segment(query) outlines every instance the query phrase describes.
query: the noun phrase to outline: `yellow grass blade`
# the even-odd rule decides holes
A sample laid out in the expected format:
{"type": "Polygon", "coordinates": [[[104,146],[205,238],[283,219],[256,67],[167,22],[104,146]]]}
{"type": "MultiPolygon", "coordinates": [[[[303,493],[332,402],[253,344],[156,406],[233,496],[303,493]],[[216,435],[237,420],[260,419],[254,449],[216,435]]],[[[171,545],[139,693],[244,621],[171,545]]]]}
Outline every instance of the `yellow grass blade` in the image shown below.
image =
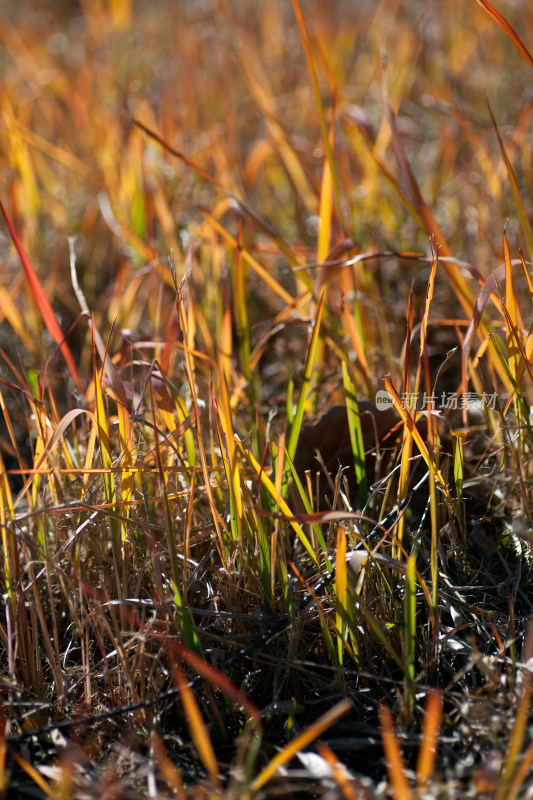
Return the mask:
{"type": "MultiPolygon", "coordinates": [[[[183,299],[183,287],[188,278],[186,274],[178,290],[176,303],[178,312],[179,323],[184,335],[184,341],[183,350],[185,357],[186,370],[192,406],[192,415],[196,428],[196,441],[198,449],[206,494],[212,513],[217,536],[217,543],[220,557],[225,564],[225,545],[222,530],[210,479],[210,474],[202,432],[200,412],[195,379],[195,364],[194,359],[197,354],[194,348],[194,319],[186,310],[183,299]]],[[[223,377],[220,375],[220,382],[223,386],[223,377]]]]}
{"type": "Polygon", "coordinates": [[[516,337],[518,321],[517,304],[517,300],[514,288],[511,260],[507,238],[504,231],[505,284],[506,294],[505,305],[511,325],[507,327],[506,337],[508,364],[513,380],[516,380],[520,359],[520,355],[516,341],[516,337]]]}
{"type": "Polygon", "coordinates": [[[295,755],[306,747],[353,708],[352,702],[347,699],[343,699],[324,714],[314,723],[287,744],[270,762],[267,766],[250,784],[249,791],[251,795],[259,791],[275,774],[278,769],[292,759],[295,755]]]}
{"type": "MultiPolygon", "coordinates": [[[[93,377],[96,407],[96,416],[102,463],[105,469],[104,476],[104,482],[106,502],[111,505],[111,510],[115,511],[115,505],[117,498],[114,477],[111,471],[113,460],[101,383],[101,376],[98,371],[96,361],[96,349],[93,336],[93,377]]],[[[117,520],[112,514],[110,520],[113,550],[113,554],[115,561],[115,578],[118,598],[122,596],[122,567],[123,545],[117,520]]]]}
{"type": "Polygon", "coordinates": [[[251,45],[245,49],[241,46],[238,51],[242,71],[251,93],[262,114],[270,134],[275,143],[276,148],[285,167],[298,192],[298,196],[312,214],[317,212],[317,200],[298,156],[291,145],[282,127],[269,107],[269,92],[267,82],[267,77],[254,55],[254,49],[251,45]]]}
{"type": "Polygon", "coordinates": [[[244,448],[238,439],[236,441],[237,446],[243,455],[251,466],[265,488],[274,501],[278,502],[279,508],[281,513],[287,516],[293,529],[315,565],[320,568],[316,555],[309,541],[299,523],[294,520],[291,510],[283,498],[278,498],[278,494],[275,485],[255,458],[252,453],[244,448]]]}
{"type": "Polygon", "coordinates": [[[336,172],[331,143],[328,134],[325,117],[311,43],[305,20],[300,5],[299,0],[292,0],[293,7],[305,51],[313,92],[315,102],[318,112],[321,129],[323,145],[326,153],[330,177],[328,178],[332,183],[335,190],[342,228],[344,226],[342,204],[341,204],[338,180],[336,172]]]}
{"type": "Polygon", "coordinates": [[[353,314],[349,310],[345,299],[343,296],[342,301],[343,318],[350,336],[353,349],[354,349],[356,358],[356,364],[363,374],[367,387],[371,387],[372,383],[371,373],[366,354],[365,343],[362,338],[362,332],[359,328],[353,314]]]}
{"type": "MultiPolygon", "coordinates": [[[[397,498],[399,503],[406,495],[408,490],[413,440],[409,427],[404,425],[403,429],[399,479],[398,484],[397,498]]],[[[408,412],[414,415],[417,409],[411,407],[412,401],[409,394],[410,382],[410,352],[414,315],[412,291],[409,294],[406,318],[407,325],[405,345],[403,383],[403,396],[408,399],[408,412]]],[[[405,519],[403,515],[399,519],[392,551],[393,557],[399,557],[404,535],[405,519]]],[[[415,383],[414,405],[416,405],[416,382],[415,383]]],[[[417,381],[419,372],[417,372],[417,381]]]]}
{"type": "Polygon", "coordinates": [[[531,706],[531,701],[533,690],[533,683],[531,677],[531,673],[526,670],[524,674],[524,683],[516,714],[510,742],[507,752],[503,771],[501,777],[498,796],[502,796],[502,791],[510,782],[517,769],[519,769],[519,759],[527,727],[531,706]]]}
{"type": "Polygon", "coordinates": [[[14,749],[10,749],[10,755],[22,770],[34,781],[44,794],[46,798],[51,798],[55,796],[55,790],[47,782],[36,768],[19,753],[14,749]]]}
{"type": "Polygon", "coordinates": [[[337,528],[336,557],[335,590],[337,602],[336,620],[337,636],[337,653],[339,666],[342,666],[344,654],[344,633],[346,625],[346,611],[349,605],[347,572],[346,549],[346,536],[344,527],[341,525],[337,528]]]}
{"type": "Polygon", "coordinates": [[[303,377],[295,413],[292,423],[288,441],[287,450],[291,460],[294,460],[295,453],[303,419],[304,413],[308,403],[308,392],[315,363],[320,333],[320,331],[325,295],[322,291],[313,326],[313,330],[307,354],[303,377]]]}
{"type": "MultiPolygon", "coordinates": [[[[290,306],[294,306],[298,303],[279,283],[245,248],[241,248],[241,256],[252,268],[265,285],[269,287],[283,300],[290,306]]],[[[200,208],[200,212],[209,223],[223,238],[232,249],[236,249],[238,245],[237,239],[227,232],[217,219],[211,213],[205,209],[200,208]]]]}
{"type": "Polygon", "coordinates": [[[488,109],[498,140],[503,159],[505,164],[522,229],[526,240],[530,255],[533,256],[533,228],[530,221],[529,215],[524,203],[517,179],[498,126],[490,105],[488,103],[488,109]]]}
{"type": "Polygon", "coordinates": [[[424,460],[430,469],[434,469],[435,477],[439,484],[446,498],[453,508],[454,503],[446,483],[439,470],[435,468],[434,462],[428,451],[420,433],[417,428],[411,415],[403,405],[400,397],[392,384],[389,376],[385,377],[385,387],[387,391],[391,396],[395,407],[412,436],[424,460]]]}
{"type": "Polygon", "coordinates": [[[27,349],[30,353],[33,348],[33,340],[25,325],[20,313],[9,291],[0,283],[0,322],[4,317],[12,328],[16,336],[23,344],[27,349]]]}
{"type": "Polygon", "coordinates": [[[8,526],[8,521],[13,518],[13,503],[7,475],[2,457],[0,456],[0,518],[4,573],[4,581],[7,594],[11,604],[15,599],[15,590],[17,574],[17,565],[18,561],[16,549],[16,540],[8,526]]]}
{"type": "MultiPolygon", "coordinates": [[[[412,202],[417,214],[421,220],[428,237],[435,241],[441,256],[451,257],[452,253],[442,233],[429,208],[424,200],[415,177],[412,171],[399,134],[396,122],[396,116],[389,102],[386,86],[386,72],[384,68],[383,75],[383,92],[387,118],[390,128],[392,146],[403,178],[408,187],[412,202]]],[[[465,312],[469,315],[473,312],[475,301],[473,294],[466,282],[458,266],[451,262],[443,262],[443,267],[450,284],[465,312]]]]}
{"type": "MultiPolygon", "coordinates": [[[[319,210],[319,218],[320,222],[318,234],[317,259],[319,263],[325,261],[330,248],[331,220],[333,205],[333,181],[330,163],[327,160],[324,162],[321,188],[319,210]]],[[[333,135],[333,124],[332,126],[332,137],[333,135]]]]}

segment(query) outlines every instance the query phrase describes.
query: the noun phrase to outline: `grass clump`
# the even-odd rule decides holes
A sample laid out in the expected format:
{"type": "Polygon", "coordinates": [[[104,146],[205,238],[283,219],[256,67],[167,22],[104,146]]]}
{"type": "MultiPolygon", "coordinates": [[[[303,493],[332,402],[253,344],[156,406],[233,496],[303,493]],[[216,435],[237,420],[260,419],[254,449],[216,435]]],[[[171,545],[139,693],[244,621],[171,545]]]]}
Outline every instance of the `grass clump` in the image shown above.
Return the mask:
{"type": "Polygon", "coordinates": [[[37,8],[38,26],[10,3],[1,25],[0,170],[4,179],[0,343],[0,521],[2,536],[0,791],[3,796],[125,797],[432,796],[512,798],[531,794],[531,530],[531,201],[528,184],[530,103],[522,88],[530,76],[531,56],[516,31],[533,30],[530,8],[517,4],[512,27],[486,1],[457,10],[391,1],[323,9],[320,3],[185,4],[179,9],[123,2],[37,8]]]}

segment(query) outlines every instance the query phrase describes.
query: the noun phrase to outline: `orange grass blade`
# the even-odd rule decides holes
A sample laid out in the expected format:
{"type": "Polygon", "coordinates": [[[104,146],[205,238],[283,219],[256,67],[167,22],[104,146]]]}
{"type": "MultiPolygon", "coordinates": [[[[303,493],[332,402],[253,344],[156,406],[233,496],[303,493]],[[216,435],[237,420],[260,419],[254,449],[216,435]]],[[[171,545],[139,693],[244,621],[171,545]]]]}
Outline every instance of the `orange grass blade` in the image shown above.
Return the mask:
{"type": "Polygon", "coordinates": [[[363,795],[356,791],[352,777],[344,765],[324,741],[317,741],[316,748],[318,752],[331,769],[335,782],[340,790],[340,796],[348,800],[360,800],[363,795]]]}
{"type": "Polygon", "coordinates": [[[18,254],[27,279],[44,322],[52,338],[59,346],[79,391],[83,394],[84,390],[71,352],[58,323],[51,305],[46,295],[39,279],[2,203],[0,201],[0,207],[7,225],[12,240],[18,254]]]}
{"type": "MultiPolygon", "coordinates": [[[[433,606],[436,614],[438,599],[438,535],[437,502],[435,487],[435,482],[433,478],[435,463],[433,459],[429,465],[429,474],[430,511],[431,529],[431,570],[432,584],[433,606]]],[[[431,268],[420,332],[420,346],[416,379],[415,392],[419,392],[422,366],[424,357],[427,353],[427,333],[430,308],[433,297],[437,270],[439,263],[439,254],[437,249],[431,268]]],[[[431,406],[428,410],[427,424],[428,428],[428,438],[433,456],[434,434],[434,421],[431,406]]],[[[462,528],[462,517],[459,517],[459,523],[462,528]]],[[[428,405],[432,405],[428,400],[428,405]]],[[[404,519],[402,516],[402,524],[404,519]]]]}
{"type": "Polygon", "coordinates": [[[221,788],[220,783],[219,770],[215,754],[201,713],[192,691],[182,671],[178,667],[177,672],[177,683],[180,690],[180,696],[188,721],[190,731],[198,753],[203,764],[211,778],[217,789],[221,788]]]}
{"type": "Polygon", "coordinates": [[[184,162],[188,166],[191,168],[207,181],[220,188],[225,188],[217,179],[183,153],[174,148],[161,136],[137,119],[132,116],[131,123],[145,133],[149,137],[158,143],[168,152],[184,162]]]}
{"type": "MultiPolygon", "coordinates": [[[[391,141],[400,172],[408,188],[414,206],[428,236],[434,237],[443,256],[452,256],[452,253],[441,231],[423,197],[406,155],[396,124],[396,116],[387,100],[386,108],[387,112],[387,117],[391,131],[391,141]]],[[[467,313],[470,308],[466,306],[467,313]]]]}
{"type": "Polygon", "coordinates": [[[177,800],[188,800],[188,796],[184,788],[182,775],[178,767],[167,754],[163,740],[159,735],[154,734],[151,745],[153,749],[155,763],[160,770],[167,784],[172,790],[177,800]]]}
{"type": "Polygon", "coordinates": [[[433,299],[437,270],[439,263],[439,254],[437,250],[433,261],[430,272],[426,294],[423,316],[421,321],[420,342],[420,346],[418,364],[415,387],[415,392],[419,392],[423,354],[427,343],[427,335],[429,315],[431,303],[433,299]]]}
{"type": "Polygon", "coordinates": [[[2,391],[0,390],[0,410],[3,416],[4,422],[6,426],[11,444],[15,452],[20,467],[22,467],[22,462],[17,443],[9,411],[6,405],[2,391]]]}
{"type": "Polygon", "coordinates": [[[318,720],[287,744],[270,762],[267,766],[255,779],[249,787],[249,791],[252,795],[261,789],[275,774],[278,769],[289,761],[299,752],[320,736],[323,732],[333,725],[343,716],[353,709],[353,704],[351,700],[345,698],[324,714],[318,720]]]}
{"type": "Polygon", "coordinates": [[[479,4],[487,13],[491,17],[492,17],[504,32],[510,39],[530,66],[533,67],[533,58],[515,30],[502,14],[494,8],[488,0],[476,0],[479,4]]]}
{"type": "Polygon", "coordinates": [[[426,704],[425,715],[421,738],[421,743],[416,767],[417,783],[419,787],[423,786],[432,776],[434,767],[439,735],[442,719],[442,707],[443,701],[441,692],[437,690],[432,690],[429,695],[426,704]]]}
{"type": "MultiPolygon", "coordinates": [[[[520,336],[519,330],[513,323],[505,305],[502,307],[506,323],[509,337],[512,342],[511,347],[517,352],[517,373],[522,377],[526,368],[531,379],[533,380],[533,369],[520,336]]],[[[518,376],[513,385],[514,391],[510,396],[506,404],[504,411],[504,416],[516,395],[520,399],[518,376]]],[[[529,419],[526,413],[523,420],[529,428],[529,419]]],[[[522,403],[524,402],[524,398],[522,398],[522,403]]]]}
{"type": "MultiPolygon", "coordinates": [[[[215,688],[219,689],[236,704],[242,706],[255,724],[260,724],[261,718],[259,710],[248,698],[244,691],[233,683],[227,676],[189,649],[186,645],[172,639],[166,634],[157,632],[153,627],[148,630],[150,634],[167,648],[184,660],[201,676],[212,684],[215,688]]],[[[130,614],[131,624],[142,631],[147,626],[136,614],[130,614]]],[[[95,592],[89,586],[89,591],[96,596],[95,592]]]]}
{"type": "Polygon", "coordinates": [[[382,730],[382,737],[385,755],[387,770],[394,796],[396,800],[412,800],[413,796],[405,773],[405,765],[398,739],[395,732],[393,719],[390,711],[387,705],[382,703],[379,708],[379,714],[382,730]]]}
{"type": "MultiPolygon", "coordinates": [[[[529,362],[533,351],[533,322],[530,326],[529,332],[524,345],[525,358],[520,362],[516,377],[517,384],[520,385],[526,366],[533,380],[533,375],[531,370],[531,366],[529,362]]],[[[528,285],[530,295],[533,299],[533,280],[531,277],[522,252],[519,247],[520,257],[523,269],[528,285]]]]}
{"type": "Polygon", "coordinates": [[[136,119],[132,117],[132,123],[157,142],[166,150],[171,154],[178,158],[188,165],[202,177],[218,188],[226,192],[234,203],[254,220],[274,242],[278,245],[280,249],[286,256],[290,264],[294,266],[296,262],[294,255],[288,243],[284,240],[283,236],[279,233],[240,198],[232,194],[222,183],[183,153],[175,149],[156,132],[136,119]]]}

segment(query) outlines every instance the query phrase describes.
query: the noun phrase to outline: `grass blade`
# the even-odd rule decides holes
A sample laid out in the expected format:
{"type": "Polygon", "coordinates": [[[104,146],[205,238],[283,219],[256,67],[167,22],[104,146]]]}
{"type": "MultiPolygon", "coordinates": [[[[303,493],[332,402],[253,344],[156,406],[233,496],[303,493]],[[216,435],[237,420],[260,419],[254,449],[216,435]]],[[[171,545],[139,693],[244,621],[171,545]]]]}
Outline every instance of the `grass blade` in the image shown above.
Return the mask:
{"type": "Polygon", "coordinates": [[[513,43],[530,66],[533,67],[533,58],[515,30],[503,15],[487,0],[476,0],[479,4],[487,13],[500,27],[513,43]]]}
{"type": "Polygon", "coordinates": [[[0,207],[7,225],[11,238],[16,249],[33,295],[45,324],[52,338],[59,347],[66,361],[72,376],[79,390],[83,395],[84,391],[79,374],[69,347],[60,328],[53,310],[40,281],[5,209],[0,201],[0,207]]]}
{"type": "Polygon", "coordinates": [[[414,683],[415,667],[416,619],[416,555],[412,555],[407,562],[405,592],[403,612],[404,632],[404,660],[406,667],[407,677],[405,689],[407,696],[407,705],[409,713],[409,722],[413,712],[415,699],[414,694],[416,688],[414,683]]]}
{"type": "Polygon", "coordinates": [[[434,689],[429,692],[426,704],[424,722],[421,737],[421,743],[419,751],[416,770],[417,780],[417,785],[420,789],[429,781],[433,774],[439,735],[442,719],[442,710],[443,700],[441,691],[434,689]]]}
{"type": "MultiPolygon", "coordinates": [[[[496,133],[502,156],[504,160],[517,210],[522,230],[525,236],[530,256],[533,254],[533,229],[520,190],[517,179],[506,148],[490,104],[487,102],[489,113],[496,133]]],[[[508,245],[506,244],[505,233],[504,234],[506,252],[508,255],[508,245]]]]}
{"type": "MultiPolygon", "coordinates": [[[[322,293],[316,313],[311,339],[308,350],[302,382],[294,416],[291,426],[288,441],[287,449],[290,461],[294,461],[295,454],[302,424],[304,413],[308,400],[307,394],[310,385],[317,352],[320,333],[320,329],[324,304],[325,294],[322,293]]],[[[283,493],[284,498],[288,488],[288,479],[290,472],[290,466],[286,465],[283,493]]]]}
{"type": "Polygon", "coordinates": [[[343,699],[320,717],[311,725],[286,745],[269,763],[250,785],[249,790],[252,795],[259,791],[275,774],[277,770],[293,758],[296,754],[302,750],[345,715],[354,708],[352,702],[347,699],[343,699]]]}
{"type": "Polygon", "coordinates": [[[358,486],[359,503],[361,508],[365,507],[368,497],[368,486],[367,482],[364,443],[359,410],[354,387],[350,380],[345,360],[342,364],[343,381],[346,400],[346,406],[351,445],[354,458],[355,473],[358,486]]]}
{"type": "Polygon", "coordinates": [[[292,0],[294,10],[305,52],[315,101],[319,117],[323,144],[327,158],[329,169],[330,178],[333,183],[342,226],[344,228],[343,212],[340,195],[339,184],[333,156],[333,153],[328,133],[322,101],[318,81],[310,39],[305,21],[300,5],[299,0],[292,0]]]}
{"type": "Polygon", "coordinates": [[[219,792],[221,788],[217,760],[201,713],[192,691],[182,671],[178,667],[177,672],[177,683],[180,689],[180,695],[188,721],[190,731],[199,755],[214,785],[219,792]]]}
{"type": "Polygon", "coordinates": [[[382,703],[379,708],[379,716],[381,724],[383,744],[384,746],[387,770],[391,784],[395,800],[412,800],[413,796],[406,775],[405,765],[399,742],[395,732],[393,719],[390,710],[386,704],[382,703]]]}

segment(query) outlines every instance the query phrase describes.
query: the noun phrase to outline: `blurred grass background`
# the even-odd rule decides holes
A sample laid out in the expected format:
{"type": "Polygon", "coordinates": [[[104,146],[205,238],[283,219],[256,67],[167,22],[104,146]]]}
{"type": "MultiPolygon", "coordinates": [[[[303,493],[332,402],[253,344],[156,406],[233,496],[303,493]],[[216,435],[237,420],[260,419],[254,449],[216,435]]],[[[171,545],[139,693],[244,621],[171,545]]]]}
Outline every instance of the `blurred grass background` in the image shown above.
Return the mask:
{"type": "MultiPolygon", "coordinates": [[[[113,319],[117,305],[107,302],[117,276],[121,282],[147,259],[142,245],[161,256],[172,251],[178,261],[186,243],[198,235],[197,203],[211,204],[218,193],[130,126],[126,108],[251,205],[289,239],[313,249],[316,238],[317,187],[322,167],[320,128],[295,19],[290,3],[89,3],[36,3],[28,16],[23,4],[7,3],[2,26],[1,175],[27,249],[37,253],[53,300],[74,315],[68,277],[66,236],[77,233],[79,266],[91,308],[104,289],[108,316],[113,319]],[[296,185],[279,151],[279,137],[287,138],[302,166],[301,185],[296,185]],[[117,222],[127,230],[121,248],[102,216],[98,198],[105,193],[117,222]]],[[[302,7],[313,38],[321,89],[326,105],[335,104],[337,119],[336,153],[348,232],[361,250],[426,250],[426,238],[373,161],[362,139],[361,123],[373,140],[376,154],[395,172],[383,110],[381,86],[381,51],[385,48],[389,62],[388,89],[392,106],[400,112],[399,128],[415,176],[456,258],[468,258],[484,275],[501,244],[502,221],[509,219],[508,233],[513,237],[516,214],[486,103],[490,101],[518,177],[527,175],[531,159],[528,66],[476,3],[404,2],[390,0],[378,3],[333,3],[326,11],[321,3],[304,2],[302,7]]],[[[527,3],[508,4],[511,18],[527,29],[532,12],[527,3]]],[[[16,281],[17,261],[6,254],[5,282],[16,281]]],[[[38,346],[38,321],[29,318],[33,347],[38,346]]]]}
{"type": "MultiPolygon", "coordinates": [[[[324,115],[322,120],[294,7],[289,1],[130,2],[122,0],[18,4],[9,0],[0,15],[0,196],[59,320],[87,390],[85,398],[66,372],[4,225],[0,229],[0,325],[3,458],[19,469],[16,486],[2,473],[3,574],[7,597],[1,632],[11,712],[39,699],[52,721],[84,703],[92,710],[148,698],[169,685],[176,665],[175,640],[220,663],[259,630],[263,613],[295,613],[289,563],[305,537],[289,513],[283,443],[296,447],[302,416],[343,401],[352,381],[359,397],[373,395],[388,371],[396,388],[412,388],[406,330],[423,313],[432,260],[398,257],[394,251],[431,255],[427,229],[397,153],[399,138],[424,199],[453,257],[469,262],[478,273],[438,270],[429,323],[432,377],[469,322],[457,299],[457,274],[467,282],[473,303],[483,279],[506,260],[502,232],[531,259],[531,68],[478,3],[393,0],[329,3],[302,1],[324,115]],[[97,372],[105,359],[72,287],[68,238],[75,235],[77,277],[112,364],[97,372]],[[317,266],[325,257],[389,252],[324,275],[317,266]],[[338,194],[328,173],[322,121],[330,132],[338,194]],[[139,618],[116,616],[110,601],[139,603],[139,618]],[[387,117],[387,102],[396,116],[397,140],[387,117]],[[505,146],[505,164],[488,103],[505,146]],[[35,578],[34,563],[47,568],[45,579],[35,578]],[[157,628],[141,603],[156,609],[157,628]],[[17,658],[9,648],[11,623],[17,658]]],[[[355,619],[344,574],[302,637],[295,627],[281,650],[264,654],[256,672],[231,671],[230,677],[265,708],[278,697],[296,705],[268,727],[270,742],[291,741],[298,698],[327,705],[332,681],[338,694],[371,690],[358,715],[377,727],[379,699],[395,700],[395,724],[419,730],[424,714],[414,675],[426,694],[435,682],[447,686],[444,723],[482,751],[491,735],[460,719],[461,691],[476,693],[480,676],[457,656],[441,656],[437,612],[437,537],[430,544],[433,599],[410,559],[406,579],[363,589],[367,610],[355,619]]],[[[481,357],[469,361],[469,376],[501,393],[517,382],[518,439],[506,440],[505,475],[460,531],[450,510],[441,527],[453,554],[454,601],[468,622],[458,628],[464,648],[473,629],[481,652],[516,664],[515,633],[524,631],[528,613],[526,544],[510,544],[515,525],[529,525],[531,467],[528,428],[531,295],[525,271],[511,280],[509,265],[505,289],[510,318],[487,311],[480,329],[481,357]],[[511,532],[492,548],[507,513],[511,532]],[[502,344],[500,358],[493,349],[480,368],[487,342],[502,344]],[[473,604],[463,604],[461,582],[469,584],[473,604]]],[[[156,717],[166,734],[175,727],[194,744],[215,791],[220,791],[209,740],[232,747],[242,733],[240,758],[250,757],[249,780],[256,766],[241,706],[213,702],[204,685],[205,725],[187,694],[187,725],[181,711],[156,717]]],[[[499,751],[511,753],[494,785],[501,798],[513,796],[524,729],[506,717],[499,751]]],[[[357,534],[314,526],[306,568],[357,534]]],[[[498,6],[524,37],[533,29],[532,4],[519,1],[498,6]]],[[[512,708],[527,719],[529,698],[515,681],[512,708]]],[[[160,750],[156,760],[169,785],[179,785],[160,750]]],[[[455,392],[460,378],[459,361],[445,386],[455,392]]],[[[456,456],[454,489],[462,480],[462,463],[456,456]]],[[[316,725],[312,707],[304,705],[305,723],[316,725]]],[[[385,712],[378,719],[394,740],[385,712]]],[[[116,728],[101,734],[109,748],[116,728]]],[[[143,717],[135,730],[144,747],[143,717]]],[[[386,768],[376,756],[373,777],[386,768]]],[[[355,755],[356,769],[365,771],[365,759],[355,755]]],[[[370,510],[379,518],[380,496],[370,510]]],[[[96,738],[83,743],[97,753],[96,738]]]]}

